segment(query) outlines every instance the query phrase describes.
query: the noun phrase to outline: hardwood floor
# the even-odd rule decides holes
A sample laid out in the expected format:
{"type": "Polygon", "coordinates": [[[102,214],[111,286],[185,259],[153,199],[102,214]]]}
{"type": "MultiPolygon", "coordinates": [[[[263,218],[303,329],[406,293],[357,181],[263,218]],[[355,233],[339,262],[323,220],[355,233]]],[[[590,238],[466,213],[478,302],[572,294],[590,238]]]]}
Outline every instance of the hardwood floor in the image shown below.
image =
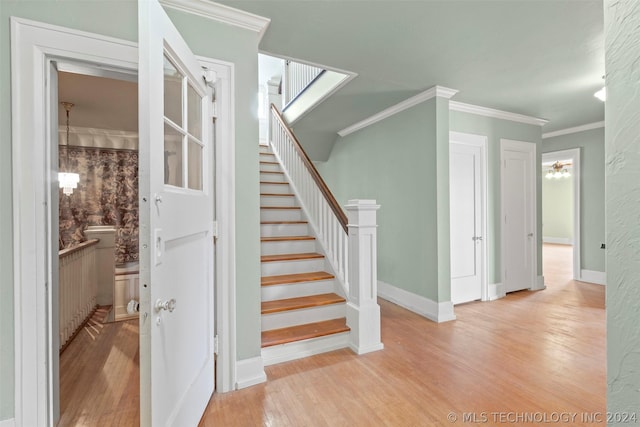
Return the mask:
{"type": "Polygon", "coordinates": [[[105,324],[94,341],[84,330],[80,332],[60,356],[60,397],[61,417],[57,426],[139,426],[139,344],[138,319],[105,324]]]}
{"type": "MultiPolygon", "coordinates": [[[[381,299],[383,350],[361,356],[342,350],[267,367],[268,382],[242,390],[213,396],[201,421],[200,426],[271,426],[276,427],[297,426],[400,426],[585,425],[605,425],[585,422],[587,418],[603,420],[606,402],[604,286],[571,281],[571,269],[567,267],[566,248],[549,248],[545,245],[544,269],[547,289],[539,292],[520,291],[493,302],[477,302],[455,306],[456,321],[437,324],[381,299]],[[522,422],[527,415],[536,422],[522,422]],[[450,423],[451,412],[458,418],[450,423]]],[[[59,425],[125,426],[138,424],[139,411],[137,322],[123,322],[108,325],[95,343],[82,333],[63,354],[61,361],[63,419],[59,425]]]]}
{"type": "Polygon", "coordinates": [[[550,253],[545,245],[544,265],[548,289],[538,292],[520,291],[494,302],[477,302],[456,306],[457,321],[437,324],[381,299],[383,350],[361,356],[343,350],[267,367],[268,383],[230,393],[214,395],[201,422],[202,426],[372,426],[537,425],[544,415],[549,425],[605,425],[588,421],[604,419],[606,400],[604,287],[570,280],[571,274],[563,248],[552,248],[550,253]],[[447,417],[453,412],[458,419],[453,424],[447,417]],[[532,423],[517,417],[529,416],[532,423]]]}

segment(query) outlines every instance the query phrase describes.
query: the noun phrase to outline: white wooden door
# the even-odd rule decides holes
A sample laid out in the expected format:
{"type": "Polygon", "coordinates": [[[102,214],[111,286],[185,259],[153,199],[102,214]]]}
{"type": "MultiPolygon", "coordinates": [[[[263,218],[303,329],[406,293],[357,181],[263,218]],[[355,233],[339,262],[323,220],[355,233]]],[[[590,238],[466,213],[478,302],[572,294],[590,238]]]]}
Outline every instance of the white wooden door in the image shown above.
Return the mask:
{"type": "Polygon", "coordinates": [[[535,222],[536,218],[535,203],[535,144],[523,142],[502,140],[502,172],[501,176],[502,188],[502,217],[503,271],[503,284],[506,293],[534,287],[536,267],[535,263],[536,241],[535,222]]]}
{"type": "Polygon", "coordinates": [[[463,144],[452,141],[450,145],[450,222],[451,256],[451,301],[456,304],[477,300],[482,298],[482,263],[483,241],[484,237],[482,231],[482,175],[481,146],[463,144]]]}
{"type": "Polygon", "coordinates": [[[141,424],[156,426],[196,426],[214,390],[213,243],[213,173],[210,102],[201,67],[157,1],[139,1],[139,74],[140,198],[141,292],[141,424]]]}

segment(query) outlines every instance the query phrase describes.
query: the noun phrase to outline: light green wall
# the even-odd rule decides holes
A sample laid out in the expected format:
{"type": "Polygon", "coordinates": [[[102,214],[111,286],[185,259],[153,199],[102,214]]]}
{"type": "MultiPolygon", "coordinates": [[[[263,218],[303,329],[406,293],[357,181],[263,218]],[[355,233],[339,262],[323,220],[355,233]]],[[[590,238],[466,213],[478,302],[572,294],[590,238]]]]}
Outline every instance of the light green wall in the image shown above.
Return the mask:
{"type": "Polygon", "coordinates": [[[631,413],[637,417],[640,399],[640,299],[640,95],[639,89],[640,69],[637,62],[640,55],[640,2],[628,0],[604,0],[605,28],[605,51],[607,98],[605,109],[605,171],[606,259],[607,282],[606,291],[607,337],[607,412],[614,414],[631,413]]]}
{"type": "MultiPolygon", "coordinates": [[[[542,196],[543,238],[548,238],[563,239],[568,244],[573,243],[573,226],[574,207],[573,200],[573,185],[574,177],[572,174],[570,177],[558,179],[542,179],[542,196]]],[[[543,176],[546,173],[543,167],[543,176]]]]}
{"type": "Polygon", "coordinates": [[[529,142],[537,144],[537,165],[538,182],[537,186],[538,234],[538,275],[542,274],[541,232],[542,228],[542,214],[540,173],[541,137],[541,126],[531,125],[455,111],[450,112],[450,130],[454,131],[486,136],[488,140],[488,242],[489,283],[501,283],[501,241],[500,214],[501,210],[500,179],[500,139],[508,139],[529,142]]]}
{"type": "Polygon", "coordinates": [[[318,164],[318,169],[341,205],[345,205],[348,199],[376,199],[381,208],[378,212],[378,275],[379,280],[433,300],[438,300],[436,176],[437,102],[432,99],[343,138],[338,139],[327,162],[318,164]]]}
{"type": "MultiPolygon", "coordinates": [[[[235,63],[236,162],[237,258],[237,306],[238,360],[260,355],[259,275],[259,224],[257,151],[258,131],[256,113],[257,97],[257,33],[251,32],[178,12],[168,11],[178,28],[197,54],[235,63]]],[[[0,200],[5,200],[0,205],[0,241],[5,242],[0,249],[0,420],[12,418],[14,410],[13,309],[13,249],[12,206],[10,202],[12,193],[11,168],[10,27],[9,16],[16,16],[133,41],[137,40],[137,3],[131,0],[113,1],[109,0],[77,1],[36,0],[26,1],[0,0],[0,92],[4,95],[0,100],[0,200]]]]}
{"type": "Polygon", "coordinates": [[[542,145],[544,153],[575,148],[579,148],[581,165],[580,196],[581,209],[580,222],[581,244],[581,269],[597,271],[605,271],[605,251],[600,248],[600,244],[605,242],[605,177],[604,144],[605,132],[604,128],[596,129],[552,138],[544,139],[542,145]]]}

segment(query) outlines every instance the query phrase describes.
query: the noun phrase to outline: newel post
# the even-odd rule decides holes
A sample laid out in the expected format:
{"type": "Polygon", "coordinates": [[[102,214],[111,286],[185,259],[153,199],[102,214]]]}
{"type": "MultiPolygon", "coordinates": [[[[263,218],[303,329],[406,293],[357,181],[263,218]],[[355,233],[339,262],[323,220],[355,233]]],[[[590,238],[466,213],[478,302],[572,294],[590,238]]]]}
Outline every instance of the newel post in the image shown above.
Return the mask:
{"type": "Polygon", "coordinates": [[[345,208],[347,212],[348,224],[349,292],[347,306],[347,324],[351,329],[351,339],[350,346],[355,353],[362,354],[383,349],[380,334],[380,308],[377,302],[377,231],[376,212],[380,207],[375,200],[361,200],[355,199],[349,201],[345,208]]]}

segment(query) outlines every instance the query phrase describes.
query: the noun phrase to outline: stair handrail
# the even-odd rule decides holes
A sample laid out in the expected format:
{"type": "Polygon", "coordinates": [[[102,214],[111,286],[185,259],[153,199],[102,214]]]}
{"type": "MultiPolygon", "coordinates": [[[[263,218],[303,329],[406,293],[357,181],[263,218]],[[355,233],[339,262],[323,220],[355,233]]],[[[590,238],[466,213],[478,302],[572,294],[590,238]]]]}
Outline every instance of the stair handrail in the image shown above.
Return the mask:
{"type": "Polygon", "coordinates": [[[274,152],[280,162],[293,190],[301,204],[310,225],[314,230],[318,241],[322,247],[336,277],[347,295],[349,290],[349,250],[348,246],[349,236],[348,220],[346,215],[297,139],[274,104],[270,104],[272,117],[270,142],[274,152]]]}
{"type": "Polygon", "coordinates": [[[304,164],[322,193],[327,202],[336,216],[343,230],[348,234],[347,219],[346,215],[321,176],[296,137],[287,125],[282,115],[274,104],[271,104],[271,108],[273,115],[279,123],[280,127],[287,135],[290,139],[304,164]]]}
{"type": "Polygon", "coordinates": [[[285,61],[284,74],[284,97],[285,105],[283,111],[297,99],[319,76],[325,72],[324,69],[310,65],[289,60],[285,61]]]}

